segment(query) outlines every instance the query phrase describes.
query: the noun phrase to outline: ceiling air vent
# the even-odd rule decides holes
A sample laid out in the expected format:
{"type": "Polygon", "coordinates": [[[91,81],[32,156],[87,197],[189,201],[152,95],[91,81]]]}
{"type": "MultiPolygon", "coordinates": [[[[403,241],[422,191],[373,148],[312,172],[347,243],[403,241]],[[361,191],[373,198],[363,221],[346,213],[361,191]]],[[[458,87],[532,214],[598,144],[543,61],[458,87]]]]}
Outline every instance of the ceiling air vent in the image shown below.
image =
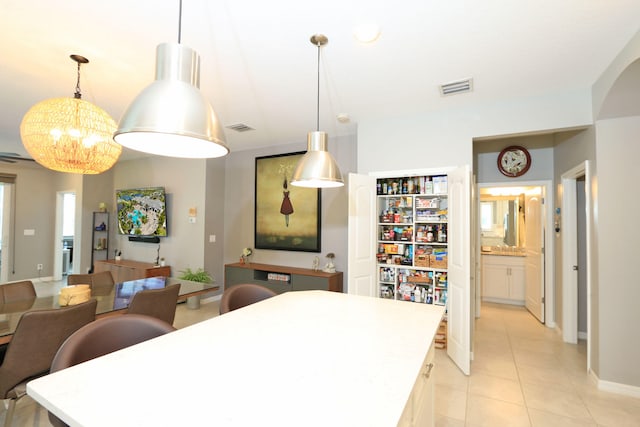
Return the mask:
{"type": "Polygon", "coordinates": [[[469,79],[465,79],[440,85],[441,96],[444,96],[462,93],[468,92],[472,91],[473,87],[473,81],[470,77],[469,79]]]}
{"type": "Polygon", "coordinates": [[[227,128],[238,132],[244,132],[254,130],[254,128],[242,123],[239,123],[231,125],[225,127],[227,128]]]}

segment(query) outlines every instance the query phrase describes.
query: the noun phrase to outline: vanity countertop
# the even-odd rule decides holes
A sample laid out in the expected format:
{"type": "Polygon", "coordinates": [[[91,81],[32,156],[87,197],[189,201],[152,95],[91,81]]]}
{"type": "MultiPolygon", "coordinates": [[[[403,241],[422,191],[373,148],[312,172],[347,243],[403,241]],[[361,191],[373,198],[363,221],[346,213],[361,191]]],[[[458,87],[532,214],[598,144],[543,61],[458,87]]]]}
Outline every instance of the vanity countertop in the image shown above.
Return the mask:
{"type": "Polygon", "coordinates": [[[487,250],[482,250],[481,253],[483,255],[501,256],[518,257],[524,257],[527,255],[522,251],[515,251],[515,252],[503,250],[495,251],[491,250],[485,251],[487,250]]]}

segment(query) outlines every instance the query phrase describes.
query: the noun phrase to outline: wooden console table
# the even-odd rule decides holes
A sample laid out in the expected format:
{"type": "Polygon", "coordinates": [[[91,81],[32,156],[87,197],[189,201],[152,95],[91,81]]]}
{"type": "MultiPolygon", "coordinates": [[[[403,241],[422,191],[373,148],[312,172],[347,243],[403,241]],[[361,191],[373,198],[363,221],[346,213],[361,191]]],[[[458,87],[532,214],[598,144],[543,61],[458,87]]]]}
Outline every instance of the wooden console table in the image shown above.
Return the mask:
{"type": "Polygon", "coordinates": [[[171,268],[168,266],[158,266],[152,263],[129,260],[118,260],[111,259],[107,260],[95,261],[94,267],[96,272],[110,271],[116,283],[151,277],[162,276],[167,277],[171,276],[171,268]]]}
{"type": "Polygon", "coordinates": [[[246,283],[253,283],[262,285],[279,293],[290,291],[313,290],[324,290],[338,292],[343,292],[343,272],[328,273],[321,271],[315,271],[311,269],[254,263],[233,263],[225,265],[225,289],[237,284],[246,283]]]}

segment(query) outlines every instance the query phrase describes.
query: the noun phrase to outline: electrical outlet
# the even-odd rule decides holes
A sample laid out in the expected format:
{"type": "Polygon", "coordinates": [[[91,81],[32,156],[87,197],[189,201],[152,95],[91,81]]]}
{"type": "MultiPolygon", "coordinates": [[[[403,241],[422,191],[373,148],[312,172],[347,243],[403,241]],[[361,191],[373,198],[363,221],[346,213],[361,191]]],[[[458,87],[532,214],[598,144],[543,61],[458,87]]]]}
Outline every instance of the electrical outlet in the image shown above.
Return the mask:
{"type": "Polygon", "coordinates": [[[43,264],[37,264],[37,270],[39,271],[43,270],[43,264]]]}

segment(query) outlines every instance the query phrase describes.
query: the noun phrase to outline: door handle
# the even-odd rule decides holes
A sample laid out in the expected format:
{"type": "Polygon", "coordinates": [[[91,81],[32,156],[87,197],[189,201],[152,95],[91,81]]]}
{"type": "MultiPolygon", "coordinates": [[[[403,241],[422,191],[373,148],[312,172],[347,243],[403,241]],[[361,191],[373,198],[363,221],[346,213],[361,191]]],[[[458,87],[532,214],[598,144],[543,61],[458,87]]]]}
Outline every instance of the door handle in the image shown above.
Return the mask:
{"type": "Polygon", "coordinates": [[[578,266],[576,265],[575,264],[572,268],[573,271],[578,271],[578,266]]]}

